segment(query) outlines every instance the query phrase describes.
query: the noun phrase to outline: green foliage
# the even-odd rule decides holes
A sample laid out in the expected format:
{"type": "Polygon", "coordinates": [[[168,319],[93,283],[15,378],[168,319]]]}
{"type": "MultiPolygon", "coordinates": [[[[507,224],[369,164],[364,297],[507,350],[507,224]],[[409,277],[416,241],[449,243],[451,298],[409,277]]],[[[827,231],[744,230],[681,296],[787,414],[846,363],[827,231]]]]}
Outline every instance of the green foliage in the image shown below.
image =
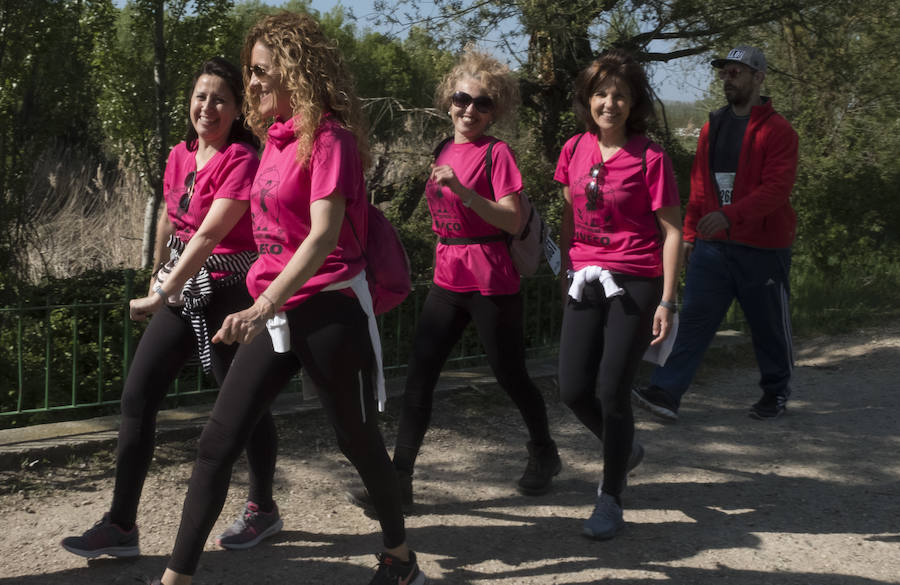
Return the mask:
{"type": "MultiPolygon", "coordinates": [[[[134,287],[145,287],[149,275],[130,271],[98,271],[85,274],[77,279],[52,280],[38,285],[0,285],[0,305],[11,308],[0,310],[0,387],[7,389],[0,397],[0,412],[16,410],[19,404],[18,390],[21,382],[21,409],[52,408],[67,405],[117,400],[122,389],[125,358],[121,352],[126,339],[136,339],[144,327],[128,320],[126,301],[134,287]]],[[[32,424],[53,420],[54,415],[48,412],[25,415],[18,419],[0,418],[2,425],[32,424]]]]}
{"type": "Polygon", "coordinates": [[[41,202],[29,201],[26,195],[31,178],[30,165],[48,148],[55,143],[78,144],[87,150],[95,150],[100,142],[98,126],[96,122],[93,79],[94,50],[103,40],[113,9],[110,0],[98,0],[76,3],[59,0],[36,0],[28,2],[4,2],[0,10],[0,119],[5,120],[0,126],[0,203],[5,211],[0,216],[0,271],[17,270],[17,255],[31,210],[41,202]]]}

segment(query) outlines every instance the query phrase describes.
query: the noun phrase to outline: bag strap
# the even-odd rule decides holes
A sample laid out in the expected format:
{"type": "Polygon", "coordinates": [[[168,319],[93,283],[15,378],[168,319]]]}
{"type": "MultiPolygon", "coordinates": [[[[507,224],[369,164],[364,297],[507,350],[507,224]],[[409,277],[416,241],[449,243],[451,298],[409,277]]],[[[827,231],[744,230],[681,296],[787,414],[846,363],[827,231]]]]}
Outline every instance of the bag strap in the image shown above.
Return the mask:
{"type": "Polygon", "coordinates": [[[651,144],[651,140],[647,139],[642,152],[642,172],[646,181],[647,167],[647,152],[651,144]]]}
{"type": "Polygon", "coordinates": [[[433,158],[435,161],[445,146],[454,138],[451,136],[444,139],[437,145],[433,151],[433,158]]]}
{"type": "Polygon", "coordinates": [[[498,139],[492,137],[485,154],[485,170],[491,195],[491,199],[495,200],[495,192],[492,183],[492,151],[494,146],[498,141],[498,139]]]}
{"type": "Polygon", "coordinates": [[[570,158],[574,155],[577,149],[577,147],[582,138],[588,133],[586,132],[585,132],[578,135],[574,143],[572,151],[570,158]]]}

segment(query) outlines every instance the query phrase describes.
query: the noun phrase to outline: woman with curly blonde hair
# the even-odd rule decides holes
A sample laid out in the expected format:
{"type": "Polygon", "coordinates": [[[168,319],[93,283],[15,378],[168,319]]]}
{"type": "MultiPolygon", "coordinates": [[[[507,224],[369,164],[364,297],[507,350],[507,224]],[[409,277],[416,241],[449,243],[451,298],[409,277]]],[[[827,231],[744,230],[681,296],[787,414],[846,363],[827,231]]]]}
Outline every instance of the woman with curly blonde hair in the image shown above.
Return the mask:
{"type": "MultiPolygon", "coordinates": [[[[447,108],[454,134],[439,146],[425,191],[437,240],[433,284],[424,303],[412,345],[403,404],[393,462],[400,480],[404,506],[413,506],[412,481],[414,463],[430,422],[435,387],[445,361],[469,323],[473,321],[498,382],[518,407],[529,433],[527,467],[518,482],[518,490],[527,496],[546,494],[561,466],[556,446],[550,435],[545,403],[541,394],[528,375],[525,362],[523,303],[520,291],[520,277],[507,248],[507,234],[519,233],[523,220],[519,200],[523,182],[510,146],[485,133],[491,124],[514,111],[519,98],[517,82],[508,68],[492,57],[468,48],[436,90],[436,106],[447,108]]],[[[374,501],[364,489],[347,492],[351,502],[368,509],[374,501]]]]}
{"type": "Polygon", "coordinates": [[[212,342],[241,344],[198,445],[198,453],[173,553],[161,582],[165,585],[189,585],[208,535],[224,504],[233,465],[256,422],[301,367],[307,370],[337,436],[339,447],[356,469],[371,495],[381,523],[385,552],[378,554],[379,566],[370,585],[423,584],[426,580],[406,542],[399,487],[378,427],[372,380],[374,368],[372,301],[366,283],[361,245],[367,230],[367,200],[362,169],[369,158],[359,101],[339,52],[309,15],[284,13],[263,18],[248,33],[242,56],[248,90],[248,117],[252,130],[266,142],[251,193],[252,230],[260,256],[247,275],[248,290],[255,301],[249,309],[227,316],[212,342]]]}

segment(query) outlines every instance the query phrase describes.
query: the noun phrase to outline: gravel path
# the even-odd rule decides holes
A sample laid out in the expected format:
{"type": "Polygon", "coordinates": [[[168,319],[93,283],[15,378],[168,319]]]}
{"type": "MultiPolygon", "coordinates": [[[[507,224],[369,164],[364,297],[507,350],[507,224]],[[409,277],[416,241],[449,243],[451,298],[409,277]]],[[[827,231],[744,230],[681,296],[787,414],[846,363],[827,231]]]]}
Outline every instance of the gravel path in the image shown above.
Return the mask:
{"type": "MultiPolygon", "coordinates": [[[[520,497],[513,487],[526,461],[524,428],[506,396],[492,384],[438,395],[434,420],[419,461],[415,482],[417,513],[407,519],[408,538],[432,584],[531,584],[625,583],[633,585],[726,583],[730,584],[867,585],[900,583],[900,425],[900,323],[834,337],[800,340],[793,396],[787,415],[774,422],[750,420],[746,409],[758,397],[756,364],[746,343],[710,355],[675,425],[660,424],[643,411],[637,411],[638,435],[648,451],[643,463],[631,476],[625,497],[627,529],[613,541],[595,542],[580,537],[581,520],[590,512],[601,468],[596,443],[557,399],[554,379],[540,381],[565,467],[549,495],[537,498],[520,497]]],[[[161,444],[146,484],[139,516],[143,557],[128,560],[104,559],[89,561],[67,553],[57,545],[62,537],[85,530],[107,510],[112,490],[112,453],[104,451],[57,466],[39,462],[18,472],[0,472],[0,511],[11,529],[0,531],[0,585],[135,584],[140,577],[160,576],[173,543],[194,452],[195,440],[161,444]]],[[[379,525],[344,500],[343,489],[354,482],[354,473],[336,450],[330,429],[318,411],[279,419],[281,444],[275,494],[286,524],[283,531],[256,549],[240,552],[220,551],[210,541],[194,582],[198,584],[368,583],[380,542],[379,525]]],[[[239,462],[224,513],[211,536],[231,523],[246,494],[246,465],[239,462]]],[[[387,442],[392,445],[398,404],[393,401],[383,422],[387,442]]]]}

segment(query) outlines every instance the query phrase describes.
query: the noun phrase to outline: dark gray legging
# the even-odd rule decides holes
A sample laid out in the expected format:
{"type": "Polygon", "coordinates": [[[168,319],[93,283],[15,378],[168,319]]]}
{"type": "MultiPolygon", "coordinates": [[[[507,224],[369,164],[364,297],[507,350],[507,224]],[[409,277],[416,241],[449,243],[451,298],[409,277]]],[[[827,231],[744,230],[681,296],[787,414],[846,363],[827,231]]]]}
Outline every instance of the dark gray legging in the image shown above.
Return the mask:
{"type": "Polygon", "coordinates": [[[371,374],[374,361],[366,317],[356,299],[335,291],[316,294],[287,313],[292,348],[289,353],[275,354],[270,337],[265,331],[239,348],[199,442],[197,458],[184,505],[178,535],[168,567],[175,572],[190,575],[194,573],[207,538],[224,504],[234,463],[258,421],[277,395],[302,366],[314,383],[325,412],[332,425],[342,452],[356,468],[372,498],[382,528],[385,548],[393,548],[405,543],[405,527],[400,505],[399,486],[378,427],[371,374]]]}
{"type": "Polygon", "coordinates": [[[433,285],[430,289],[421,312],[413,342],[394,457],[395,468],[411,474],[418,453],[428,428],[432,411],[434,390],[444,364],[469,322],[473,321],[497,381],[517,406],[529,432],[531,440],[538,444],[546,444],[551,441],[545,403],[541,394],[530,378],[526,368],[523,323],[523,303],[521,294],[503,295],[483,295],[477,292],[455,292],[433,285]]]}
{"type": "MultiPolygon", "coordinates": [[[[181,316],[181,308],[164,307],[153,316],[139,343],[129,370],[121,400],[121,418],[118,440],[115,487],[109,520],[127,529],[135,523],[141,493],[155,447],[156,418],[162,402],[172,383],[190,357],[196,354],[196,340],[189,321],[181,316]]],[[[277,448],[277,432],[270,413],[266,410],[246,447],[250,472],[250,499],[266,510],[272,506],[272,486],[277,448]]],[[[243,281],[229,286],[215,288],[206,311],[208,331],[215,333],[227,315],[248,308],[253,303],[243,281]]],[[[221,386],[238,346],[213,344],[211,355],[213,376],[221,386]]]]}
{"type": "Polygon", "coordinates": [[[559,353],[559,381],[561,398],[579,419],[603,444],[604,469],[602,491],[618,497],[623,490],[627,463],[634,437],[634,422],[630,399],[631,387],[641,360],[652,336],[652,320],[662,294],[662,278],[648,278],[615,274],[616,283],[625,290],[625,294],[607,299],[601,284],[597,282],[586,285],[580,303],[569,298],[564,311],[559,353]]]}

